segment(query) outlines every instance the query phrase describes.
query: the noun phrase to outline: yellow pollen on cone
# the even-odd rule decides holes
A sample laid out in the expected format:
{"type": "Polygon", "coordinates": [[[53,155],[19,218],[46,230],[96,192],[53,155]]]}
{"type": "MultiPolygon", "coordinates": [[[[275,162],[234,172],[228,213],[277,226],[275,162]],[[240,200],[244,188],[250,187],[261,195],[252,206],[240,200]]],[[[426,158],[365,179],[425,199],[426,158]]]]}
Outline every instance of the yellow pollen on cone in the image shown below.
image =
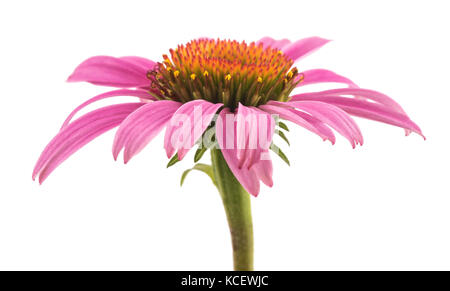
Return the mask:
{"type": "Polygon", "coordinates": [[[163,59],[148,76],[157,95],[162,88],[164,98],[184,102],[197,99],[204,99],[215,103],[219,102],[232,109],[240,103],[250,106],[255,106],[266,103],[271,100],[284,100],[295,87],[297,81],[303,77],[299,76],[297,79],[298,71],[292,67],[293,61],[284,53],[278,49],[264,46],[259,44],[225,40],[202,39],[194,40],[169,51],[170,55],[163,55],[163,59]],[[158,72],[162,77],[156,76],[158,72]]]}

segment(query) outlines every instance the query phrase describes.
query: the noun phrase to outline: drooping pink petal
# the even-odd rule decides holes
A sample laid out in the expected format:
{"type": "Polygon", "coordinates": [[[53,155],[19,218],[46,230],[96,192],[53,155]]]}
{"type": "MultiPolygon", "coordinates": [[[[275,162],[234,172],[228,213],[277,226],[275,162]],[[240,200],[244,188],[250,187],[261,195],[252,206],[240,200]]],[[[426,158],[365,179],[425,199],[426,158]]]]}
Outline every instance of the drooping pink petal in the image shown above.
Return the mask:
{"type": "Polygon", "coordinates": [[[308,37],[310,38],[305,38],[297,41],[282,48],[283,53],[294,61],[296,61],[314,51],[318,49],[330,41],[330,40],[325,39],[318,37],[308,37]]]}
{"type": "Polygon", "coordinates": [[[295,110],[291,110],[292,112],[305,120],[315,127],[316,129],[322,137],[324,141],[329,140],[334,146],[335,142],[335,136],[332,130],[324,123],[317,118],[307,113],[301,111],[295,110]]]}
{"type": "Polygon", "coordinates": [[[328,103],[339,107],[348,113],[356,116],[373,120],[382,122],[403,128],[417,133],[422,136],[423,135],[419,127],[404,114],[394,110],[390,107],[377,103],[369,102],[363,99],[359,99],[337,96],[325,96],[321,97],[314,97],[313,100],[328,103]]]}
{"type": "MultiPolygon", "coordinates": [[[[175,147],[178,152],[178,159],[182,160],[188,151],[193,147],[196,142],[202,135],[213,119],[215,114],[219,108],[224,105],[220,103],[215,104],[204,100],[195,100],[182,104],[183,109],[179,108],[182,114],[186,115],[187,119],[184,124],[185,127],[179,130],[178,132],[183,134],[183,143],[175,147]]],[[[173,118],[178,119],[175,115],[179,113],[175,112],[175,113],[173,118]]],[[[178,134],[176,138],[181,138],[178,134]]]]}
{"type": "Polygon", "coordinates": [[[249,168],[253,166],[256,162],[260,160],[261,152],[267,150],[272,142],[273,135],[275,131],[275,121],[271,115],[266,112],[255,107],[247,107],[239,103],[239,106],[236,115],[236,122],[237,132],[236,132],[238,147],[238,157],[240,161],[239,167],[245,166],[249,168]]]}
{"type": "Polygon", "coordinates": [[[250,107],[253,113],[257,117],[256,132],[257,136],[256,137],[257,142],[256,147],[251,153],[250,157],[247,164],[248,167],[251,167],[261,159],[261,155],[266,153],[272,143],[273,136],[275,132],[276,123],[272,115],[258,108],[254,107],[250,107]]]}
{"type": "Polygon", "coordinates": [[[353,82],[347,78],[325,69],[314,69],[312,70],[305,71],[299,74],[304,79],[299,83],[298,83],[297,87],[313,84],[330,82],[337,83],[342,83],[347,85],[350,87],[359,87],[353,82]]]}
{"type": "Polygon", "coordinates": [[[121,96],[131,96],[140,98],[142,100],[155,100],[157,99],[152,96],[147,92],[148,91],[136,89],[138,90],[120,89],[100,94],[88,100],[77,107],[71,112],[64,122],[62,126],[62,129],[67,126],[75,115],[77,113],[82,109],[92,103],[106,98],[121,96]]]}
{"type": "Polygon", "coordinates": [[[296,114],[292,108],[285,103],[270,102],[264,105],[259,106],[259,108],[271,114],[275,114],[280,116],[280,118],[290,121],[305,128],[318,135],[325,140],[330,140],[334,144],[335,139],[333,133],[329,131],[331,130],[323,129],[327,127],[320,126],[319,129],[314,123],[310,122],[313,118],[308,121],[305,117],[300,114],[296,114]]]}
{"type": "Polygon", "coordinates": [[[148,86],[150,82],[147,77],[147,72],[150,68],[147,70],[143,64],[142,60],[138,61],[129,57],[122,58],[118,58],[107,56],[96,56],[88,59],[81,63],[67,80],[69,82],[88,82],[97,85],[109,86],[122,88],[141,87],[148,86]]]}
{"type": "Polygon", "coordinates": [[[253,165],[251,169],[255,172],[256,176],[266,185],[270,187],[274,186],[273,185],[273,181],[272,177],[273,173],[273,167],[268,150],[262,152],[261,157],[262,157],[258,162],[253,165]]]}
{"type": "MultiPolygon", "coordinates": [[[[372,90],[357,88],[342,88],[340,89],[335,89],[316,92],[305,93],[299,94],[292,96],[291,101],[309,100],[313,97],[325,96],[348,95],[353,96],[356,98],[361,98],[371,100],[385,105],[398,112],[402,114],[407,115],[401,106],[394,100],[388,96],[382,93],[372,90]]],[[[409,135],[411,131],[405,128],[406,135],[409,135]]]]}
{"type": "Polygon", "coordinates": [[[35,166],[32,176],[34,180],[39,174],[39,182],[42,183],[54,169],[80,148],[92,140],[96,137],[120,124],[128,115],[143,105],[145,103],[126,103],[101,108],[88,113],[82,116],[70,124],[62,130],[51,140],[42,153],[35,166]]]}
{"type": "Polygon", "coordinates": [[[239,103],[236,115],[237,156],[240,162],[239,167],[245,166],[249,168],[260,159],[261,152],[268,149],[271,143],[275,127],[275,121],[270,114],[255,107],[248,107],[239,103]]]}
{"type": "Polygon", "coordinates": [[[124,162],[127,163],[131,158],[142,150],[163,128],[174,113],[182,103],[167,100],[163,100],[146,104],[128,116],[120,126],[116,133],[113,145],[113,155],[116,160],[122,148],[125,148],[124,153],[124,162]]]}
{"type": "Polygon", "coordinates": [[[328,104],[323,102],[313,101],[293,101],[285,103],[286,104],[280,102],[272,101],[271,104],[288,105],[292,106],[305,112],[317,118],[334,129],[346,138],[351,144],[354,149],[357,143],[363,145],[363,138],[360,130],[358,126],[350,116],[346,112],[339,108],[333,105],[328,104]]]}
{"type": "Polygon", "coordinates": [[[348,95],[368,99],[385,105],[392,108],[392,109],[401,113],[406,114],[400,105],[394,100],[388,96],[379,92],[372,90],[357,88],[340,88],[338,89],[334,89],[316,92],[300,93],[302,94],[293,95],[290,100],[291,101],[312,100],[313,97],[330,96],[344,95],[348,95]]]}
{"type": "MultiPolygon", "coordinates": [[[[253,138],[253,133],[250,132],[256,127],[256,116],[252,114],[252,110],[250,108],[239,103],[236,113],[236,136],[237,152],[237,156],[240,162],[238,167],[242,167],[245,161],[245,157],[247,148],[249,147],[250,137],[251,135],[253,138]]],[[[253,144],[256,141],[252,140],[253,144]]]]}
{"type": "Polygon", "coordinates": [[[234,116],[231,116],[231,122],[227,119],[226,114],[233,115],[228,108],[224,108],[219,114],[219,116],[216,122],[216,137],[225,160],[236,178],[249,193],[255,196],[259,195],[260,185],[259,180],[253,168],[248,169],[247,167],[239,167],[239,160],[237,154],[236,122],[234,122],[234,116]]]}
{"type": "Polygon", "coordinates": [[[178,158],[181,160],[189,150],[201,136],[212,120],[214,116],[212,115],[223,105],[219,103],[214,104],[204,100],[195,100],[183,104],[172,116],[165,132],[164,145],[168,158],[172,157],[175,152],[178,151],[178,158]],[[179,141],[181,137],[183,141],[179,141]]]}

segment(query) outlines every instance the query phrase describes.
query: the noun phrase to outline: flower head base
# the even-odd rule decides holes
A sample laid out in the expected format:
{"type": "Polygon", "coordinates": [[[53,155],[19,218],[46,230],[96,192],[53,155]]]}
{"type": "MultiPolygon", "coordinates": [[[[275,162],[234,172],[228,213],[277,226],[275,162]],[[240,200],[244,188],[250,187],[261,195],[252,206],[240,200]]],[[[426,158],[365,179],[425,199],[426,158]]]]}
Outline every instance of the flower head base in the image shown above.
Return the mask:
{"type": "Polygon", "coordinates": [[[262,42],[258,45],[254,42],[250,43],[227,40],[199,39],[170,50],[170,56],[163,55],[164,61],[157,64],[153,70],[149,71],[147,75],[151,82],[151,90],[157,99],[166,99],[183,102],[187,102],[198,99],[202,99],[215,103],[221,103],[233,110],[238,107],[239,103],[248,106],[258,106],[266,103],[271,100],[280,101],[286,101],[290,93],[302,79],[295,67],[291,68],[294,62],[279,49],[268,47],[264,48],[262,42]]]}

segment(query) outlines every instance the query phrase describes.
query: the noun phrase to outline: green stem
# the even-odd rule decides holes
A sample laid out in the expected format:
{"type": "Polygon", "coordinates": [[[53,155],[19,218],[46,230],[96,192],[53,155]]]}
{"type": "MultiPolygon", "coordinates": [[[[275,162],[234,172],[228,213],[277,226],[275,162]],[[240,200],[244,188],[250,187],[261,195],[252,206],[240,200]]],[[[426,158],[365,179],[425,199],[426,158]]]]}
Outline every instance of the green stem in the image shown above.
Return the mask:
{"type": "Polygon", "coordinates": [[[217,187],[221,195],[227,218],[230,230],[232,242],[234,267],[234,271],[249,271],[253,270],[253,231],[251,211],[250,196],[248,192],[244,189],[234,176],[227,164],[220,150],[218,149],[211,149],[211,156],[213,172],[217,187]]]}

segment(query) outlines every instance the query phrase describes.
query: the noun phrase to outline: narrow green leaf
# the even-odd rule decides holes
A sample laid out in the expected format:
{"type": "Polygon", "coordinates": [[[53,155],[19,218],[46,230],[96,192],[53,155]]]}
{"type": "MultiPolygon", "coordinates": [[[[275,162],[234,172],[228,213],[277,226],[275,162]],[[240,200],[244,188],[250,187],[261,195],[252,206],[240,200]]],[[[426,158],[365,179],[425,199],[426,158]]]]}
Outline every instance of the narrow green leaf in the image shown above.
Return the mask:
{"type": "Polygon", "coordinates": [[[278,122],[278,126],[284,130],[289,132],[289,129],[286,124],[280,121],[278,122]]]}
{"type": "MultiPolygon", "coordinates": [[[[202,157],[207,150],[213,147],[217,144],[217,141],[211,141],[213,142],[208,142],[206,145],[202,143],[203,144],[200,144],[198,149],[197,150],[194,155],[194,162],[197,163],[202,157]]],[[[213,137],[214,139],[214,136],[213,137]]]]}
{"type": "Polygon", "coordinates": [[[168,168],[172,166],[178,162],[179,162],[178,155],[179,154],[175,154],[170,160],[167,165],[166,167],[168,168]]]}
{"type": "Polygon", "coordinates": [[[290,147],[290,143],[283,131],[277,130],[276,129],[276,134],[278,134],[290,147]]]}
{"type": "Polygon", "coordinates": [[[207,150],[208,149],[204,146],[202,146],[198,148],[195,153],[194,158],[194,162],[196,163],[201,159],[203,155],[207,150]]]}
{"type": "Polygon", "coordinates": [[[288,158],[287,157],[279,147],[274,144],[273,143],[270,147],[271,150],[275,153],[285,162],[290,166],[290,163],[288,158]]]}
{"type": "Polygon", "coordinates": [[[214,177],[212,166],[210,165],[199,163],[195,165],[190,169],[185,170],[182,174],[180,182],[180,186],[182,186],[187,175],[193,170],[197,170],[202,172],[208,175],[211,179],[214,185],[216,185],[216,183],[214,177]]]}

